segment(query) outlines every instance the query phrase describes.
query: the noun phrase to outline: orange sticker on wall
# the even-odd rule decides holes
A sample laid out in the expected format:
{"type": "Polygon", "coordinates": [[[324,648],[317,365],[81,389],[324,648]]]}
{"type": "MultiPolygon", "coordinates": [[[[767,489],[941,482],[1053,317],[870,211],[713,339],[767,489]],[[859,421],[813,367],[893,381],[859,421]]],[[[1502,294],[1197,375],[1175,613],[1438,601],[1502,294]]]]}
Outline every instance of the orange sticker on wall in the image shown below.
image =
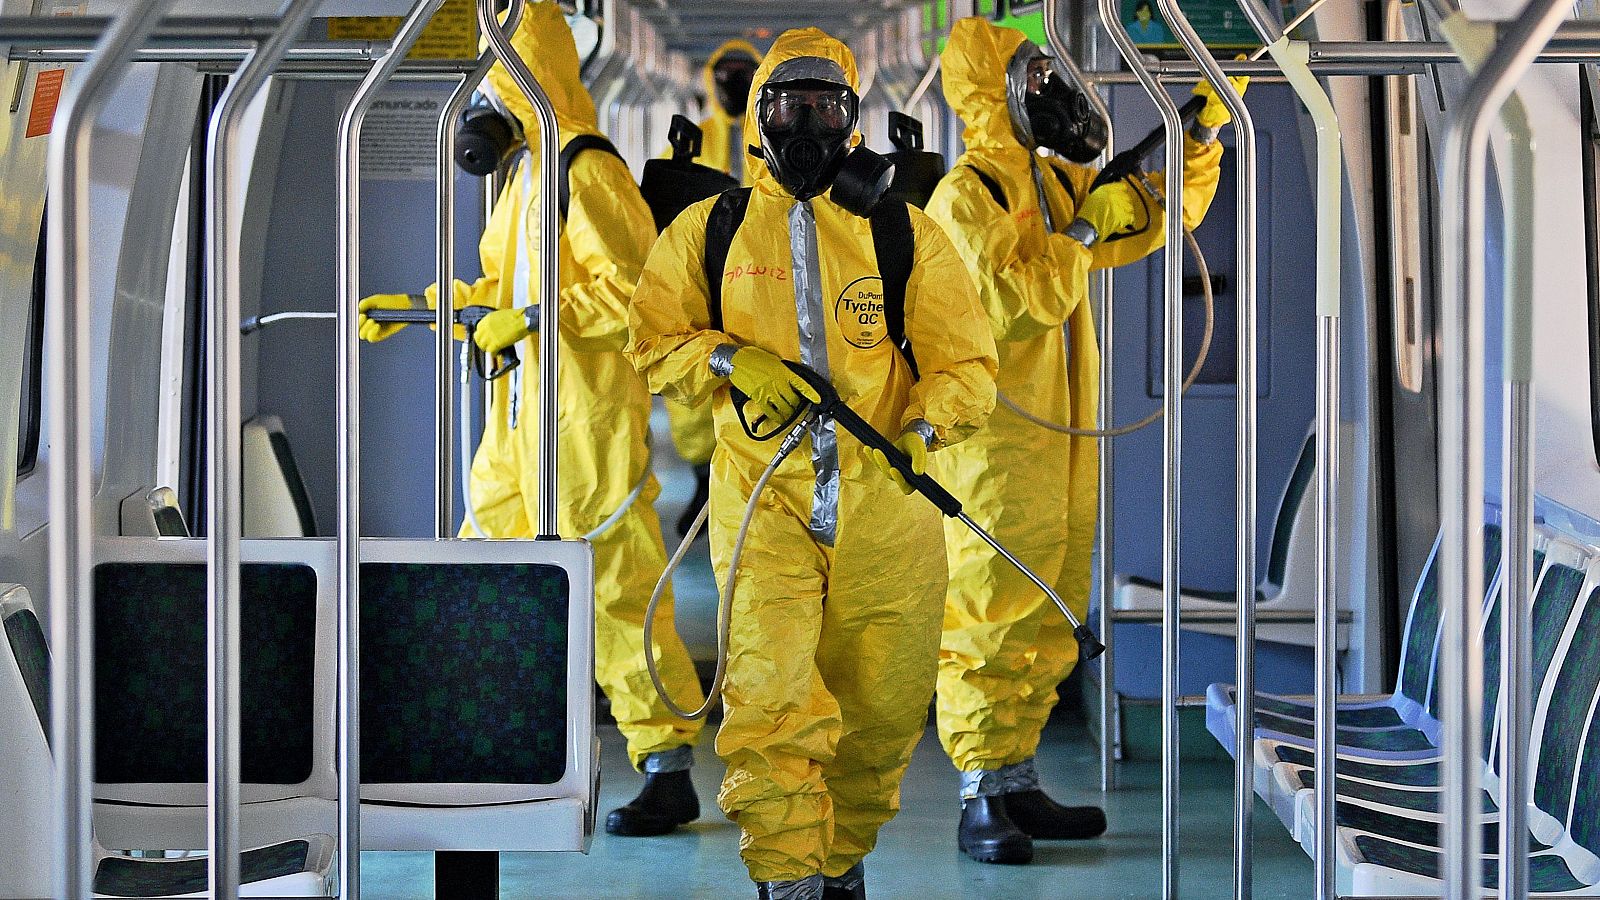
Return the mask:
{"type": "Polygon", "coordinates": [[[36,76],[34,93],[24,136],[30,138],[49,134],[63,88],[66,72],[65,68],[40,71],[36,76]]]}

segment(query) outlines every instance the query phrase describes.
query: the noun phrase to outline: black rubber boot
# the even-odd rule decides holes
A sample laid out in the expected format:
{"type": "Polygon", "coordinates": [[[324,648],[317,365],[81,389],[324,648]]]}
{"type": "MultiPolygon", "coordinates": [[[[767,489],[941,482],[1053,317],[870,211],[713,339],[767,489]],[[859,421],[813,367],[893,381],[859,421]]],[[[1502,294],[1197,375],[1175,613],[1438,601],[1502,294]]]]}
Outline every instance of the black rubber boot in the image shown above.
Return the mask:
{"type": "Polygon", "coordinates": [[[866,900],[864,865],[859,862],[838,877],[824,877],[822,899],[827,900],[866,900]]]}
{"type": "Polygon", "coordinates": [[[644,786],[636,798],[624,806],[610,812],[606,820],[606,833],[619,836],[658,836],[672,832],[677,826],[695,820],[700,814],[699,804],[688,770],[671,772],[646,773],[644,786]]]}
{"type": "Polygon", "coordinates": [[[822,875],[813,875],[805,878],[785,881],[757,882],[759,900],[822,900],[826,894],[822,875]]]}
{"type": "Polygon", "coordinates": [[[958,846],[963,853],[980,862],[999,864],[1025,864],[1031,862],[1033,855],[1032,839],[1014,823],[1008,814],[1004,796],[981,796],[963,800],[961,817],[958,833],[958,846]]]}
{"type": "Polygon", "coordinates": [[[687,534],[696,517],[707,502],[709,494],[709,464],[694,465],[692,469],[695,480],[695,491],[686,509],[676,524],[677,532],[680,539],[687,534]]]}
{"type": "Polygon", "coordinates": [[[1093,806],[1065,806],[1056,802],[1042,791],[1034,790],[1003,794],[1006,809],[1013,823],[1022,831],[1034,839],[1061,840],[1078,840],[1098,837],[1107,830],[1107,822],[1103,809],[1093,806]]]}

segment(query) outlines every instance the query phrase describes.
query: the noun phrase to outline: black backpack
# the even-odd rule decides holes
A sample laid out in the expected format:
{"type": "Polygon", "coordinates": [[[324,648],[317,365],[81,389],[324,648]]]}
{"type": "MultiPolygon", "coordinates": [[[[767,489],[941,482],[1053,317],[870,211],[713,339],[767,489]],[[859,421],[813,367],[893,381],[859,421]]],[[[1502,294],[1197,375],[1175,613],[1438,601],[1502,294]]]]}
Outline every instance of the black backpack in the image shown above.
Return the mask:
{"type": "Polygon", "coordinates": [[[607,139],[599,135],[589,134],[582,134],[575,137],[562,148],[559,158],[559,174],[558,207],[563,222],[568,214],[570,203],[570,169],[573,162],[578,155],[586,151],[595,150],[607,153],[614,156],[620,160],[624,159],[616,147],[607,139]]]}
{"type": "MultiPolygon", "coordinates": [[[[917,364],[905,332],[905,308],[906,290],[915,256],[915,242],[908,206],[903,201],[887,200],[879,202],[870,217],[874,247],[884,291],[885,323],[890,341],[901,353],[909,365],[914,378],[920,377],[917,364]]],[[[724,192],[718,196],[707,221],[704,266],[709,291],[708,300],[711,328],[722,330],[722,282],[731,243],[746,215],[752,189],[745,187],[724,192]]]]}
{"type": "MultiPolygon", "coordinates": [[[[1010,208],[1002,186],[992,175],[974,164],[969,162],[962,165],[972,171],[979,179],[1002,210],[1009,212],[1010,208]]],[[[1053,173],[1064,190],[1075,205],[1080,204],[1080,199],[1066,175],[1056,166],[1047,164],[1047,168],[1053,173]]]]}

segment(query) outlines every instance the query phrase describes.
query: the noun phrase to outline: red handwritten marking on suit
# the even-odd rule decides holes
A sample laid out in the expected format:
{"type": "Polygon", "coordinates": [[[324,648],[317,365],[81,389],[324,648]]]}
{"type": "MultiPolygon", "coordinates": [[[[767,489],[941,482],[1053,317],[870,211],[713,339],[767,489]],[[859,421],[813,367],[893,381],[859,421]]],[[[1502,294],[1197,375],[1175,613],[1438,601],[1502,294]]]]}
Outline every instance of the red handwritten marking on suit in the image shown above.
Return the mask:
{"type": "Polygon", "coordinates": [[[788,277],[788,271],[784,267],[753,264],[736,266],[726,271],[724,277],[725,282],[732,282],[745,277],[765,277],[780,281],[786,281],[788,277]]]}

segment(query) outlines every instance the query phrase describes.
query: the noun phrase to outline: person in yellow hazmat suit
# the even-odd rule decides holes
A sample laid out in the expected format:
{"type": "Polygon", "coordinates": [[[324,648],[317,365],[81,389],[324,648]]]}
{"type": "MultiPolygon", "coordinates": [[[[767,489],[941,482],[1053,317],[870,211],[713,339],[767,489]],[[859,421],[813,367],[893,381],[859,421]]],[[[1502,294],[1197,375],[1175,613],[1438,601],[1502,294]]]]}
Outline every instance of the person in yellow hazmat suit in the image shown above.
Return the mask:
{"type": "MultiPolygon", "coordinates": [[[[1065,65],[1057,66],[1019,31],[972,17],[956,22],[941,58],[946,101],[964,122],[966,151],[935,190],[926,212],[947,231],[977,286],[999,354],[998,389],[1037,416],[1083,429],[1096,427],[1099,355],[1087,292],[1089,271],[1137,261],[1163,244],[1163,215],[1154,198],[1126,179],[1090,190],[1097,172],[1087,166],[1104,148],[1108,130],[1065,65]]],[[[975,860],[1023,864],[1033,857],[1033,839],[1088,838],[1104,832],[1107,822],[1099,807],[1062,807],[1041,790],[1034,759],[1043,727],[1079,652],[1070,627],[1045,596],[963,526],[945,528],[951,575],[939,663],[937,718],[941,742],[961,774],[960,848],[975,860]]],[[[1098,486],[1097,439],[1049,432],[1002,408],[976,436],[936,458],[935,473],[942,482],[963,487],[967,511],[1058,590],[1081,618],[1087,615],[1098,486]]],[[[1222,151],[1214,132],[1229,120],[1226,110],[1201,82],[1209,101],[1184,141],[1184,219],[1191,229],[1201,220],[1215,194],[1222,151]]]]}
{"type": "MultiPolygon", "coordinates": [[[[700,163],[728,174],[745,185],[752,184],[752,168],[746,165],[748,143],[744,134],[745,113],[753,75],[761,60],[761,52],[746,40],[734,39],[726,42],[708,57],[703,73],[710,114],[701,121],[702,143],[700,163]]],[[[697,490],[677,526],[679,534],[685,534],[708,497],[709,466],[715,444],[710,403],[691,407],[672,401],[666,401],[672,438],[679,455],[693,467],[697,490]]]]}
{"type": "MultiPolygon", "coordinates": [[[[660,488],[649,467],[648,428],[650,398],[642,380],[622,354],[627,334],[627,307],[655,234],[652,217],[623,160],[607,151],[576,154],[570,166],[570,205],[559,240],[561,357],[558,525],[563,536],[593,535],[595,565],[595,669],[636,766],[645,774],[645,787],[635,800],[607,816],[607,831],[622,835],[659,835],[699,816],[699,805],[688,774],[699,724],[681,721],[665,708],[651,685],[642,655],[645,608],[667,559],[654,503],[660,488]]],[[[537,139],[507,181],[479,245],[483,276],[472,284],[456,281],[453,304],[498,307],[480,322],[473,338],[487,352],[516,348],[524,363],[494,383],[485,432],[471,465],[470,497],[479,525],[490,538],[533,538],[537,514],[537,305],[539,216],[537,139]]],[[[579,78],[579,61],[567,23],[555,2],[529,4],[512,43],[555,105],[562,147],[580,135],[598,134],[594,105],[579,78]]],[[[673,629],[658,626],[655,652],[667,680],[683,698],[700,693],[692,661],[673,629]]],[[[484,85],[530,137],[539,134],[533,110],[505,67],[495,64],[484,85]]],[[[409,295],[379,295],[363,299],[360,310],[411,306],[409,295]]],[[[362,337],[380,341],[396,329],[362,317],[362,337]]],[[[668,598],[661,605],[658,622],[673,622],[668,598]]],[[[436,303],[437,286],[427,288],[427,305],[436,303]]]]}
{"type": "MultiPolygon", "coordinates": [[[[842,205],[843,176],[836,177],[859,141],[856,61],[844,45],[814,27],[781,34],[755,75],[747,120],[757,124],[749,139],[760,147],[744,217],[726,246],[726,263],[707,272],[708,231],[722,198],[693,205],[666,230],[652,252],[631,309],[629,355],[654,391],[688,404],[712,401],[716,436],[711,485],[711,554],[720,584],[726,591],[729,559],[754,484],[778,444],[750,439],[738,420],[732,388],[751,398],[745,411],[763,433],[816,396],[782,361],[798,361],[827,376],[844,400],[921,465],[980,428],[993,406],[994,346],[969,278],[944,233],[917,209],[903,209],[913,248],[904,283],[904,333],[916,363],[889,340],[883,317],[856,314],[887,293],[871,222],[842,205]]],[[[935,679],[939,623],[947,579],[938,512],[921,497],[907,496],[855,439],[828,420],[811,424],[798,450],[781,464],[754,512],[732,601],[724,720],[715,745],[728,767],[718,804],[741,828],[741,854],[761,898],[802,899],[864,897],[864,859],[898,806],[899,784],[926,719],[935,679]]]]}

